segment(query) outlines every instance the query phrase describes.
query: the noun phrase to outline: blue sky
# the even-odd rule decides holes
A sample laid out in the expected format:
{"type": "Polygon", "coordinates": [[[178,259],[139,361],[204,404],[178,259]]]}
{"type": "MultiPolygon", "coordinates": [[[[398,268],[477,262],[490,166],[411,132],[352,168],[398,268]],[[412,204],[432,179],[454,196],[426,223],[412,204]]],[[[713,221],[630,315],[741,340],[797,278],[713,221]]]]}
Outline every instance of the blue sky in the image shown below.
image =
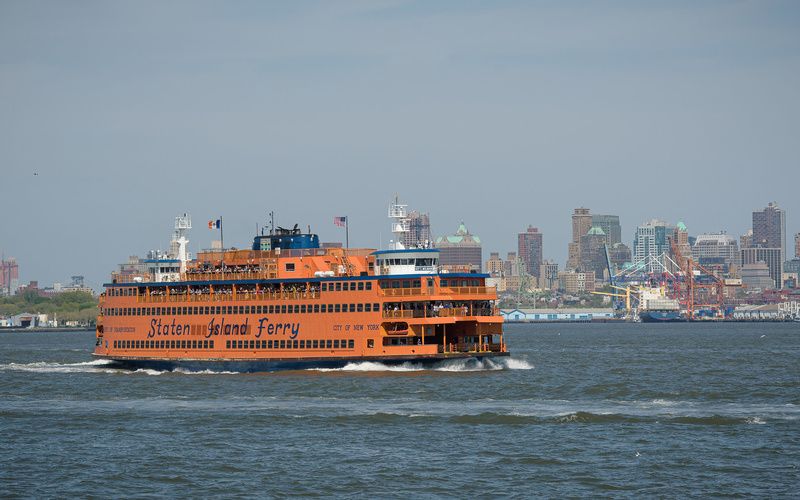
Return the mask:
{"type": "Polygon", "coordinates": [[[81,273],[96,287],[127,256],[167,245],[174,215],[192,213],[191,251],[207,247],[214,233],[204,228],[206,219],[224,215],[226,243],[244,247],[272,209],[281,225],[310,224],[323,241],[344,239],[331,217],[349,215],[352,245],[375,246],[389,235],[385,209],[395,192],[414,208],[429,212],[436,235],[454,231],[461,220],[485,242],[484,252],[514,250],[517,233],[532,223],[544,232],[545,256],[564,263],[573,207],[621,215],[624,239],[630,242],[636,225],[654,217],[685,221],[691,233],[725,230],[736,236],[749,228],[751,212],[774,200],[788,211],[789,236],[800,230],[800,29],[800,4],[793,2],[710,1],[702,2],[180,2],[65,2],[7,1],[0,3],[0,210],[0,250],[20,261],[23,280],[62,281],[81,273]]]}

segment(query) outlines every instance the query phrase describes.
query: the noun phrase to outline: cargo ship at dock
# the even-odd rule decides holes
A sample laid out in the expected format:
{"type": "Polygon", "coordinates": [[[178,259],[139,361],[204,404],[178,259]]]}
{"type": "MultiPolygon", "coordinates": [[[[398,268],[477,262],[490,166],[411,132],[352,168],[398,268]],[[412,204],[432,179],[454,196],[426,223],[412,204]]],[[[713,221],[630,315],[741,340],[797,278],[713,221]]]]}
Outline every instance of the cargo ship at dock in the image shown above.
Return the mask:
{"type": "Polygon", "coordinates": [[[681,311],[680,302],[676,299],[668,297],[663,287],[641,287],[639,290],[639,305],[638,314],[640,322],[678,322],[687,321],[686,317],[681,311]]]}
{"type": "Polygon", "coordinates": [[[101,294],[94,356],[126,368],[213,370],[248,372],[319,367],[333,368],[360,361],[388,363],[431,363],[453,359],[482,360],[510,355],[503,338],[503,320],[496,306],[496,288],[486,286],[487,275],[467,270],[441,268],[438,250],[431,248],[404,248],[400,238],[407,229],[406,206],[395,202],[389,210],[394,238],[391,249],[321,248],[316,234],[277,227],[255,237],[249,250],[208,250],[188,258],[186,232],[192,226],[189,216],[177,217],[171,251],[142,260],[135,272],[116,272],[101,294]]]}

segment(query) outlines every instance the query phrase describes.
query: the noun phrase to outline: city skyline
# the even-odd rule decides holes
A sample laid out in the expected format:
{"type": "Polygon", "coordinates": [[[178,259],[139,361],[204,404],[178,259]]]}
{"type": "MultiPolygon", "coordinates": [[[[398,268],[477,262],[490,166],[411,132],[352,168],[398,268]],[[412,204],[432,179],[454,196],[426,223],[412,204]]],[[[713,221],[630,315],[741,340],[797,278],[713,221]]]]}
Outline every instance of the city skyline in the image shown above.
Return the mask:
{"type": "MultiPolygon", "coordinates": [[[[430,214],[432,232],[440,237],[463,222],[483,240],[486,252],[515,250],[517,234],[531,224],[543,233],[543,257],[564,263],[572,209],[584,205],[599,214],[619,214],[624,244],[631,245],[634,228],[653,218],[686,223],[692,235],[723,230],[738,237],[750,227],[753,211],[775,200],[787,212],[787,234],[800,233],[800,154],[796,139],[800,118],[800,4],[781,2],[712,2],[656,5],[633,2],[570,4],[530,2],[455,3],[383,2],[224,4],[199,2],[76,4],[8,0],[0,5],[0,164],[2,168],[0,251],[20,262],[21,280],[49,283],[80,273],[96,289],[126,257],[167,245],[174,216],[189,211],[197,222],[224,216],[226,244],[246,247],[273,209],[280,225],[311,225],[324,241],[345,239],[330,217],[348,216],[351,246],[376,247],[390,239],[384,210],[395,192],[413,208],[430,214]]],[[[208,247],[215,235],[196,224],[190,236],[190,251],[208,247]]]]}
{"type": "MultiPolygon", "coordinates": [[[[548,239],[547,234],[528,223],[527,227],[517,232],[509,232],[506,239],[515,243],[502,248],[492,242],[481,241],[481,246],[486,256],[492,253],[514,253],[522,258],[519,252],[521,236],[534,230],[543,248],[548,248],[545,244],[548,239]]],[[[72,269],[62,272],[54,279],[30,276],[25,271],[25,265],[20,265],[18,282],[20,286],[25,285],[32,281],[38,282],[40,286],[47,286],[57,283],[67,282],[69,277],[85,271],[80,269],[72,269]]],[[[195,243],[190,247],[193,255],[199,250],[211,248],[219,233],[204,231],[205,225],[199,223],[189,234],[190,244],[195,243]],[[201,238],[205,243],[197,242],[195,237],[203,235],[207,238],[201,238]]],[[[678,222],[664,221],[656,218],[652,218],[632,228],[633,233],[630,240],[626,240],[625,224],[620,224],[622,236],[621,243],[629,247],[633,252],[632,257],[635,261],[635,244],[636,233],[640,227],[650,224],[667,224],[674,228],[678,222]]],[[[691,237],[714,235],[726,235],[738,241],[740,237],[752,230],[752,221],[750,226],[740,234],[732,234],[724,230],[699,232],[692,231],[690,225],[687,234],[691,237]]],[[[783,262],[795,258],[794,250],[800,249],[800,231],[792,232],[786,229],[785,240],[795,242],[795,246],[787,248],[783,262]]],[[[169,250],[169,231],[164,230],[161,241],[155,243],[146,250],[139,250],[133,251],[128,255],[144,255],[147,251],[159,249],[164,250],[169,250]]],[[[422,214],[425,220],[425,234],[432,235],[432,241],[447,236],[447,233],[439,234],[430,229],[432,218],[434,224],[438,224],[435,214],[426,213],[422,214]]],[[[771,201],[764,204],[764,207],[750,210],[750,214],[754,217],[757,212],[775,207],[782,210],[783,222],[789,227],[790,217],[779,203],[771,201]]],[[[557,263],[561,268],[569,261],[567,251],[560,256],[549,255],[543,250],[541,256],[542,261],[552,261],[557,263]]],[[[116,270],[119,264],[123,264],[127,256],[107,271],[106,278],[93,284],[91,279],[86,279],[87,285],[99,290],[112,271],[116,270]]],[[[598,214],[591,213],[591,208],[582,207],[578,210],[584,210],[588,221],[597,221],[596,217],[598,214]]],[[[248,248],[252,242],[252,237],[257,234],[253,232],[249,241],[245,241],[243,245],[235,243],[226,245],[226,247],[248,248]]],[[[321,237],[320,241],[335,243],[343,243],[335,237],[338,231],[334,231],[333,237],[327,240],[321,237]]],[[[420,211],[412,206],[411,219],[415,219],[420,216],[420,211]]],[[[386,228],[386,237],[381,236],[385,247],[389,243],[388,230],[386,228]]],[[[18,265],[21,260],[15,256],[4,254],[6,259],[14,259],[18,265]]],[[[603,214],[602,217],[615,217],[624,218],[615,214],[603,214]]],[[[599,227],[594,223],[587,223],[591,230],[599,227]]],[[[550,247],[566,246],[566,245],[550,243],[550,247]]],[[[568,214],[568,218],[574,218],[574,210],[568,214]]],[[[570,237],[573,233],[574,221],[570,230],[570,237]]],[[[479,233],[469,233],[480,237],[479,233]]],[[[259,227],[266,227],[265,223],[259,227]]],[[[90,273],[84,273],[90,276],[90,273]]]]}

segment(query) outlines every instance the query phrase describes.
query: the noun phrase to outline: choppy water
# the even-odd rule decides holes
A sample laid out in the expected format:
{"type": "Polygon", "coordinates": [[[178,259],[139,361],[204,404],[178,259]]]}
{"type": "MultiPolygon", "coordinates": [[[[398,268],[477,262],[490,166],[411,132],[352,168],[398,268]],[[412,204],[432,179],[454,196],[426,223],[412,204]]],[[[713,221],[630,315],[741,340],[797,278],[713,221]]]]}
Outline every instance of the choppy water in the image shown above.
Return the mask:
{"type": "Polygon", "coordinates": [[[800,328],[797,324],[551,325],[507,325],[512,360],[493,363],[445,363],[428,370],[414,365],[389,368],[375,363],[352,364],[344,369],[261,374],[124,372],[90,360],[93,333],[0,334],[0,496],[74,496],[117,497],[169,495],[178,497],[323,495],[368,497],[581,496],[708,496],[796,497],[800,488],[800,328]]]}

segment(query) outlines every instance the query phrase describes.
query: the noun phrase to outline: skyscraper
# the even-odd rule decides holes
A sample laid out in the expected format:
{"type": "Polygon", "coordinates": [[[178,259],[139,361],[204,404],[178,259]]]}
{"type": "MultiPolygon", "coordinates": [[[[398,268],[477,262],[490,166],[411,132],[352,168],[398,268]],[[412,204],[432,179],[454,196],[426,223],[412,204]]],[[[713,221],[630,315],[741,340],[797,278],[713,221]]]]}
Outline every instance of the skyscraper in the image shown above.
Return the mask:
{"type": "Polygon", "coordinates": [[[526,232],[518,234],[518,255],[525,265],[527,273],[532,276],[540,277],[540,268],[543,259],[542,250],[542,235],[537,228],[529,225],[526,232]]]}
{"type": "Polygon", "coordinates": [[[587,233],[592,226],[592,217],[588,208],[575,208],[572,215],[572,240],[568,246],[568,254],[567,269],[575,269],[579,268],[581,263],[580,248],[580,238],[587,233]]]}
{"type": "Polygon", "coordinates": [[[607,215],[595,214],[592,215],[591,224],[592,227],[598,227],[602,229],[607,239],[607,244],[611,247],[616,244],[622,242],[621,235],[622,234],[619,216],[615,215],[607,215]]]}
{"type": "Polygon", "coordinates": [[[785,256],[786,254],[786,213],[775,204],[771,202],[761,211],[752,212],[753,246],[765,248],[780,248],[785,256]]]}
{"type": "Polygon", "coordinates": [[[721,264],[727,267],[736,266],[740,265],[741,257],[736,239],[724,233],[713,233],[709,234],[699,234],[693,246],[693,253],[700,265],[707,266],[712,266],[721,264]]]}
{"type": "Polygon", "coordinates": [[[782,287],[782,278],[783,262],[781,248],[772,248],[754,247],[750,248],[740,249],[742,266],[759,263],[766,264],[769,271],[769,275],[778,290],[782,287]]]}
{"type": "MultiPolygon", "coordinates": [[[[689,259],[692,255],[692,247],[689,243],[688,229],[682,221],[679,221],[674,230],[672,237],[676,244],[677,248],[684,260],[689,259]]],[[[680,265],[684,265],[684,263],[679,263],[680,265]]],[[[675,254],[673,258],[677,257],[675,254]]]]}
{"type": "Polygon", "coordinates": [[[0,260],[0,295],[13,295],[19,286],[19,268],[15,259],[12,257],[7,260],[0,260]]]}
{"type": "MultiPolygon", "coordinates": [[[[670,243],[669,238],[674,235],[675,229],[667,224],[666,222],[654,219],[642,225],[637,227],[634,243],[632,251],[634,265],[641,265],[646,264],[650,256],[656,257],[664,253],[670,253],[670,243]]],[[[648,266],[647,271],[653,271],[652,266],[648,266]]]]}
{"type": "Polygon", "coordinates": [[[631,249],[623,243],[617,243],[609,248],[609,255],[612,266],[612,272],[617,273],[624,265],[632,263],[632,256],[631,249]]]}
{"type": "MultiPolygon", "coordinates": [[[[770,268],[770,273],[775,280],[776,284],[776,288],[782,288],[782,277],[783,263],[786,259],[787,252],[786,239],[786,215],[785,211],[779,208],[776,203],[771,202],[763,210],[753,212],[752,217],[752,226],[753,233],[752,246],[764,249],[778,249],[780,253],[779,262],[777,265],[771,263],[774,259],[772,256],[774,252],[769,252],[770,258],[767,263],[770,268]]],[[[742,263],[746,263],[743,258],[742,263]]]]}
{"type": "Polygon", "coordinates": [[[594,275],[597,279],[602,279],[607,271],[607,265],[605,253],[605,247],[607,240],[607,236],[600,227],[594,226],[586,234],[581,237],[581,258],[580,271],[584,272],[593,271],[594,275]]]}
{"type": "Polygon", "coordinates": [[[800,233],[795,234],[795,258],[796,258],[800,259],[800,233]]]}
{"type": "Polygon", "coordinates": [[[433,244],[433,239],[430,227],[430,221],[429,214],[419,212],[414,210],[407,214],[408,227],[408,231],[403,234],[402,243],[407,248],[412,248],[427,247],[433,244]]]}
{"type": "Polygon", "coordinates": [[[503,272],[506,277],[519,276],[519,260],[517,256],[516,252],[508,252],[507,257],[503,264],[503,272]]]}

